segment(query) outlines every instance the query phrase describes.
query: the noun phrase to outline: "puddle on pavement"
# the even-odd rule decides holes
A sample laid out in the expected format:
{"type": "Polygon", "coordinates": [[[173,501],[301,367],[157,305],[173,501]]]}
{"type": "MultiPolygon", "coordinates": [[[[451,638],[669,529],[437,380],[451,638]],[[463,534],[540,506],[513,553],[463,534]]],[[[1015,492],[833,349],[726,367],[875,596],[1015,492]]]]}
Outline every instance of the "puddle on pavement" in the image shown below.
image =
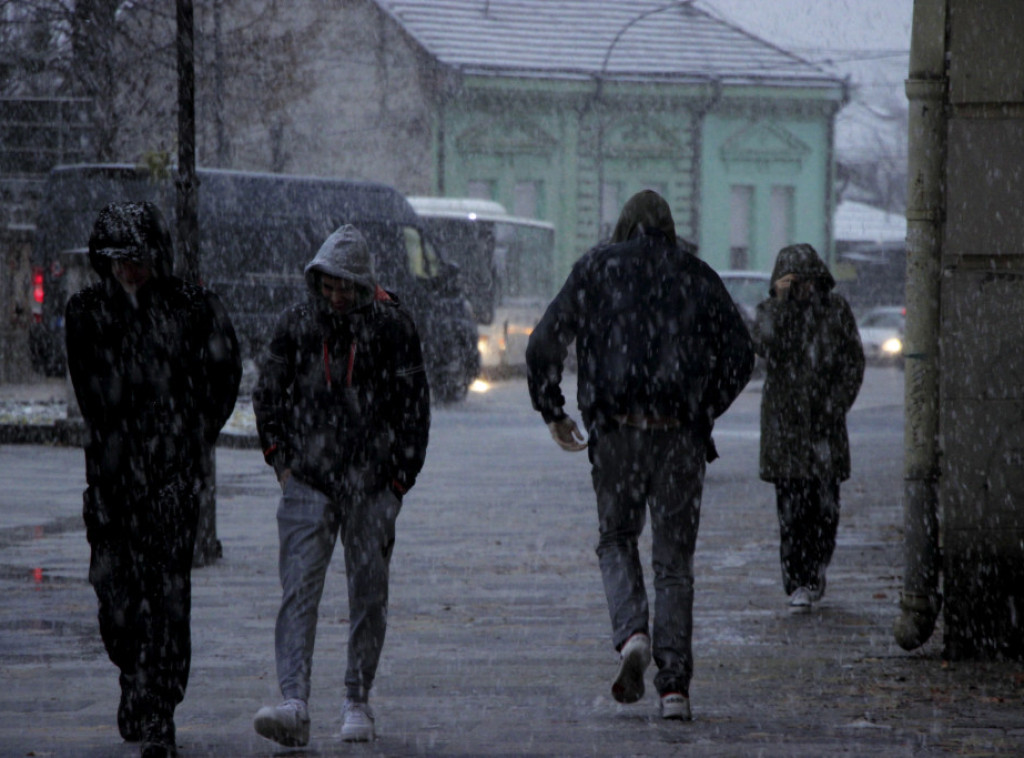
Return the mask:
{"type": "Polygon", "coordinates": [[[84,531],[84,523],[80,515],[59,518],[42,525],[35,525],[0,528],[0,549],[14,545],[76,531],[84,531]]]}
{"type": "Polygon", "coordinates": [[[23,581],[39,586],[54,584],[74,584],[87,583],[86,577],[72,577],[65,574],[57,575],[50,573],[50,570],[40,567],[30,567],[0,564],[0,580],[23,581]]]}

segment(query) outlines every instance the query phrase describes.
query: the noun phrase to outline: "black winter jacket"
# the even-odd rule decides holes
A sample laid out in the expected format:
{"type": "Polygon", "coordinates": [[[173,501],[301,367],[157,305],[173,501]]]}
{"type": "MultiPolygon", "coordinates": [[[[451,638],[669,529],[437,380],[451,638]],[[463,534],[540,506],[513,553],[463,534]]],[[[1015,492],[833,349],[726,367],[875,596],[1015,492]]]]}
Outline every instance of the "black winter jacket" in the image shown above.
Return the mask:
{"type": "Polygon", "coordinates": [[[591,436],[614,426],[614,415],[637,414],[678,419],[709,434],[714,420],[724,412],[748,381],[753,365],[753,350],[744,322],[719,277],[709,266],[662,235],[655,233],[592,249],[579,260],[531,336],[527,352],[529,387],[533,404],[547,422],[563,417],[565,400],[559,386],[568,346],[575,338],[578,367],[578,405],[591,436]]]}
{"type": "MultiPolygon", "coordinates": [[[[234,330],[218,299],[212,293],[168,275],[156,278],[139,291],[135,306],[109,272],[109,264],[96,266],[103,280],[71,296],[65,309],[68,368],[88,433],[85,449],[87,481],[93,491],[93,509],[149,508],[162,487],[194,488],[204,444],[212,444],[233,410],[242,369],[234,330]]],[[[86,524],[118,518],[118,513],[92,513],[87,495],[86,524]]]]}
{"type": "Polygon", "coordinates": [[[278,323],[252,399],[265,459],[279,472],[290,468],[295,476],[333,498],[345,497],[354,487],[375,490],[391,485],[399,496],[412,487],[425,459],[430,423],[429,395],[419,339],[412,319],[392,295],[378,288],[372,301],[342,315],[331,312],[316,295],[284,312],[278,323]]]}

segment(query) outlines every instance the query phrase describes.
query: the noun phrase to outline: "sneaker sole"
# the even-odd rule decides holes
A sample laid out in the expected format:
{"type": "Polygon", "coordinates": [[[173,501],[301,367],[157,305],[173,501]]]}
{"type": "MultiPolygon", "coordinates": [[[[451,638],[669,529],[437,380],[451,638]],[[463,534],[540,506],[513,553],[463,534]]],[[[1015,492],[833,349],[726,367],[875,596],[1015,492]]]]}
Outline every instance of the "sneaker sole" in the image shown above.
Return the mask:
{"type": "Polygon", "coordinates": [[[309,740],[309,727],[308,723],[301,727],[298,734],[282,725],[271,717],[258,717],[254,718],[254,730],[261,736],[286,747],[305,747],[309,740]]]}
{"type": "Polygon", "coordinates": [[[621,661],[619,671],[611,689],[613,698],[618,702],[626,704],[634,703],[641,699],[645,691],[644,678],[645,663],[643,650],[637,648],[621,661]]]}
{"type": "Polygon", "coordinates": [[[661,719],[668,720],[691,721],[692,716],[688,701],[684,704],[673,704],[666,706],[662,704],[661,713],[661,719]]]}
{"type": "Polygon", "coordinates": [[[374,731],[372,727],[359,727],[347,728],[343,726],[341,734],[342,741],[347,742],[368,742],[374,740],[374,731]]]}

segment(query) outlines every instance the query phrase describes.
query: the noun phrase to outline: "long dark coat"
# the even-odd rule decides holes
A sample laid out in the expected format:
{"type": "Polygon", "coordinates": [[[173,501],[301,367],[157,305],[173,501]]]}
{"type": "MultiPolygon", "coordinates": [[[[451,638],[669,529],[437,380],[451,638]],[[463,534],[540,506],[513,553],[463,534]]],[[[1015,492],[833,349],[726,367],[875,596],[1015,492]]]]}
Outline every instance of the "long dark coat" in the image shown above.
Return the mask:
{"type": "Polygon", "coordinates": [[[91,543],[102,529],[151,540],[162,550],[183,523],[194,519],[203,446],[212,444],[234,408],[242,368],[236,336],[222,305],[214,294],[170,275],[172,250],[157,250],[156,276],[137,296],[134,304],[113,277],[109,259],[92,252],[89,257],[101,281],[71,296],[65,309],[68,368],[88,433],[85,448],[87,489],[83,514],[91,543]]]}
{"type": "Polygon", "coordinates": [[[752,335],[757,353],[766,359],[766,375],[763,388],[761,422],[760,477],[767,481],[794,479],[846,480],[850,475],[851,464],[846,416],[856,398],[863,379],[864,356],[854,316],[846,300],[832,291],[835,283],[824,263],[810,245],[793,245],[780,251],[772,277],[772,283],[788,273],[818,281],[819,297],[806,304],[773,295],[759,304],[752,335]]]}

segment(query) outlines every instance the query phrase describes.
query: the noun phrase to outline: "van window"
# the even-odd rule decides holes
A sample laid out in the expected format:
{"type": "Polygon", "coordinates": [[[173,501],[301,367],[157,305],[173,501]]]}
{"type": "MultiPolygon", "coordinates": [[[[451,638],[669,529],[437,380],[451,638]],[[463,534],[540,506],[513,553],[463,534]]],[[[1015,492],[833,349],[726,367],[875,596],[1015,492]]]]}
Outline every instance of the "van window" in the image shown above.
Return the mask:
{"type": "Polygon", "coordinates": [[[435,278],[440,271],[438,255],[432,244],[424,238],[419,229],[407,226],[403,228],[404,240],[409,262],[409,269],[418,280],[429,280],[435,278]]]}

